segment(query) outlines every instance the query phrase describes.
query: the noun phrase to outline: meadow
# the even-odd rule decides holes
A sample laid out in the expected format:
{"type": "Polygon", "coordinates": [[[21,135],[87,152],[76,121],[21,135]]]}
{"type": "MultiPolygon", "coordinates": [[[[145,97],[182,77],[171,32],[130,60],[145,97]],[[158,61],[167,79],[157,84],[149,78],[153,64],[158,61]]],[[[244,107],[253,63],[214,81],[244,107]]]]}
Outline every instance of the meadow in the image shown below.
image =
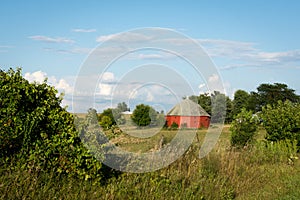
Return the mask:
{"type": "MultiPolygon", "coordinates": [[[[225,125],[217,144],[211,153],[202,159],[198,157],[201,145],[207,130],[198,130],[195,141],[184,155],[170,165],[157,171],[146,173],[126,173],[114,171],[112,175],[103,182],[95,183],[91,181],[80,180],[63,174],[59,175],[49,172],[32,172],[16,166],[6,166],[0,168],[0,199],[99,199],[300,199],[300,163],[298,159],[297,148],[295,144],[291,142],[266,143],[264,139],[266,133],[264,128],[260,127],[254,144],[241,149],[231,147],[229,125],[225,125]]],[[[163,145],[168,143],[176,135],[176,130],[162,130],[152,137],[139,139],[124,134],[120,134],[112,139],[115,144],[129,151],[138,152],[145,152],[157,149],[162,135],[164,139],[163,145]]]]}

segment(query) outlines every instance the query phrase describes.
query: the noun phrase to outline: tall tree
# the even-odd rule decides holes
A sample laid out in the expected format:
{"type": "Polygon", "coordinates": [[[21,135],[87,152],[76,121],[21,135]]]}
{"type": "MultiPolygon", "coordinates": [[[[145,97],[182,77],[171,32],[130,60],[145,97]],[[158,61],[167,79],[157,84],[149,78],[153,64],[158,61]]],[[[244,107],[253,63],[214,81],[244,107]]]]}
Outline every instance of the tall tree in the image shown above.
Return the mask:
{"type": "Polygon", "coordinates": [[[212,101],[212,110],[211,108],[212,116],[211,121],[214,122],[221,123],[225,121],[226,113],[226,98],[225,94],[223,94],[218,91],[213,91],[215,92],[211,95],[212,101]]]}
{"type": "Polygon", "coordinates": [[[257,89],[259,97],[260,109],[268,104],[273,105],[277,103],[280,100],[284,102],[284,101],[288,100],[292,102],[299,102],[299,95],[298,97],[295,93],[295,90],[288,88],[289,87],[285,84],[281,83],[276,83],[272,84],[261,84],[257,89]]]}
{"type": "Polygon", "coordinates": [[[233,102],[227,95],[226,98],[226,112],[225,123],[230,123],[233,119],[233,102]]]}
{"type": "Polygon", "coordinates": [[[142,104],[138,104],[140,105],[137,105],[131,117],[134,123],[138,126],[142,126],[155,125],[157,116],[157,112],[151,107],[148,105],[142,104]]]}
{"type": "Polygon", "coordinates": [[[249,99],[250,97],[249,93],[243,90],[238,90],[234,93],[233,106],[233,115],[235,116],[241,112],[242,108],[248,108],[249,99]]]}
{"type": "MultiPolygon", "coordinates": [[[[299,102],[300,102],[300,97],[296,94],[294,90],[290,88],[285,84],[281,83],[267,84],[263,83],[265,84],[260,84],[257,88],[257,92],[251,91],[247,99],[246,94],[239,93],[240,98],[241,102],[243,98],[246,98],[248,102],[247,103],[247,109],[252,111],[255,112],[261,111],[264,106],[269,105],[275,105],[279,101],[286,102],[284,101],[288,100],[294,103],[299,102]]],[[[242,103],[236,100],[234,100],[236,103],[242,103]]],[[[237,104],[236,108],[239,109],[239,104],[237,104]]]]}
{"type": "Polygon", "coordinates": [[[123,103],[118,103],[117,108],[118,110],[119,108],[120,112],[130,111],[130,110],[125,102],[121,102],[123,103]]]}
{"type": "Polygon", "coordinates": [[[189,99],[196,103],[197,103],[209,114],[211,114],[211,96],[207,93],[203,93],[205,94],[201,94],[198,96],[194,96],[196,95],[189,96],[189,99]]]}

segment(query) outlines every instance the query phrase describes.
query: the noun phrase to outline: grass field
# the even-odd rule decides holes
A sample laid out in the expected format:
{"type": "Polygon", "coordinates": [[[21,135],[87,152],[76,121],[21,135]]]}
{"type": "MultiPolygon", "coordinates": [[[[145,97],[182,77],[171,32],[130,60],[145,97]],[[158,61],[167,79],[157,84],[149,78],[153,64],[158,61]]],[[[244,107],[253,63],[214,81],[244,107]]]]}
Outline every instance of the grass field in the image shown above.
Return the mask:
{"type": "MultiPolygon", "coordinates": [[[[198,137],[186,153],[176,161],[167,167],[154,172],[137,174],[131,173],[122,173],[109,179],[105,183],[94,184],[88,181],[79,180],[61,175],[59,176],[49,173],[32,173],[18,168],[12,169],[2,168],[0,176],[0,199],[300,199],[300,163],[296,156],[295,150],[292,144],[281,143],[267,144],[263,142],[265,131],[261,127],[256,137],[258,142],[251,147],[240,149],[230,148],[230,136],[228,124],[223,130],[218,143],[211,153],[206,157],[202,159],[198,158],[199,150],[206,133],[205,129],[197,132],[198,137]]],[[[163,130],[152,137],[139,139],[123,134],[113,138],[113,142],[128,151],[139,152],[145,152],[157,149],[162,135],[164,139],[164,144],[170,142],[177,131],[163,130]]]]}

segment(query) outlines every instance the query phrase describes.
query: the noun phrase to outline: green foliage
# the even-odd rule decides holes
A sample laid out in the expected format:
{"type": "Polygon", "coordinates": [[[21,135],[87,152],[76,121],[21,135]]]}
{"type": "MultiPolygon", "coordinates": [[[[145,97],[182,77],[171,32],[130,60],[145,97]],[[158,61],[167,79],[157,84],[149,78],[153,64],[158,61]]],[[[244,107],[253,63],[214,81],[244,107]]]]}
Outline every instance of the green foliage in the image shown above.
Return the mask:
{"type": "Polygon", "coordinates": [[[174,130],[178,129],[179,125],[175,122],[173,122],[170,127],[172,129],[170,130],[174,130]]]}
{"type": "Polygon", "coordinates": [[[242,90],[238,90],[234,93],[233,108],[233,115],[235,116],[241,112],[242,108],[246,108],[248,107],[249,99],[250,96],[246,91],[242,90]]]}
{"type": "MultiPolygon", "coordinates": [[[[1,165],[0,172],[0,200],[13,199],[125,199],[195,199],[195,200],[206,199],[300,199],[299,185],[300,175],[300,160],[296,158],[295,143],[291,141],[282,141],[276,142],[264,141],[260,141],[254,144],[251,148],[243,149],[227,148],[230,133],[227,125],[225,125],[219,141],[219,145],[206,157],[199,159],[199,144],[193,144],[185,154],[168,166],[155,172],[143,173],[124,173],[109,179],[102,184],[94,184],[93,182],[81,180],[75,177],[69,177],[65,174],[58,174],[55,172],[35,172],[29,171],[19,168],[12,168],[1,165]]],[[[202,130],[198,133],[202,142],[206,132],[202,130]]],[[[176,134],[176,131],[165,131],[164,135],[168,135],[176,134]]],[[[260,135],[265,132],[259,132],[260,135]]],[[[146,144],[140,144],[141,147],[146,144]]],[[[131,146],[133,143],[127,144],[131,146]]]]}
{"type": "Polygon", "coordinates": [[[231,124],[230,131],[231,129],[231,144],[232,146],[243,147],[247,145],[248,143],[252,142],[254,136],[257,131],[258,125],[258,118],[253,115],[252,111],[248,111],[244,108],[242,108],[241,112],[236,116],[234,120],[231,124]]]}
{"type": "Polygon", "coordinates": [[[223,94],[218,91],[214,91],[214,93],[210,95],[208,93],[202,94],[198,96],[191,96],[188,98],[196,103],[197,103],[210,115],[214,115],[212,119],[212,122],[221,122],[226,121],[224,122],[229,123],[232,121],[233,117],[233,103],[229,97],[224,94],[223,94]]]}
{"type": "Polygon", "coordinates": [[[257,163],[262,164],[276,164],[282,162],[282,163],[286,163],[290,165],[293,165],[298,158],[297,155],[297,141],[283,140],[274,142],[272,141],[267,141],[263,140],[261,141],[257,141],[252,149],[252,154],[256,156],[251,156],[251,159],[248,160],[249,164],[257,163]]]}
{"type": "Polygon", "coordinates": [[[119,108],[120,112],[130,111],[130,110],[125,102],[121,102],[123,103],[118,103],[117,108],[118,110],[119,108]]]}
{"type": "Polygon", "coordinates": [[[227,96],[226,97],[226,110],[225,123],[230,123],[233,119],[233,103],[231,99],[227,96]]]}
{"type": "Polygon", "coordinates": [[[262,117],[264,126],[267,132],[266,139],[273,141],[286,140],[284,139],[294,140],[298,141],[298,145],[300,146],[300,106],[299,104],[295,104],[289,101],[283,102],[279,101],[277,105],[268,105],[265,107],[263,109],[261,117],[262,117]]]}
{"type": "Polygon", "coordinates": [[[62,98],[57,96],[57,91],[52,87],[46,84],[46,80],[43,84],[30,83],[22,77],[20,68],[16,71],[11,69],[6,72],[0,71],[0,96],[1,100],[0,104],[0,153],[1,163],[17,159],[22,168],[28,169],[31,171],[52,171],[56,173],[68,174],[70,176],[75,176],[83,179],[96,178],[101,178],[100,170],[102,165],[85,149],[80,140],[74,125],[74,116],[60,106],[62,98]]]}
{"type": "Polygon", "coordinates": [[[132,115],[131,118],[133,121],[137,126],[141,126],[156,125],[157,119],[157,112],[151,107],[147,105],[141,104],[140,104],[136,106],[135,110],[134,110],[132,115]]]}
{"type": "Polygon", "coordinates": [[[103,117],[105,116],[109,118],[111,122],[110,126],[106,128],[110,128],[112,125],[116,125],[116,121],[114,116],[113,109],[111,108],[110,108],[103,110],[103,111],[98,117],[99,122],[101,123],[103,117]]]}
{"type": "Polygon", "coordinates": [[[113,125],[113,123],[110,117],[108,116],[103,116],[100,121],[99,123],[103,128],[107,130],[108,129],[113,125]]]}
{"type": "Polygon", "coordinates": [[[278,100],[283,102],[287,100],[292,101],[290,102],[296,103],[300,101],[300,97],[299,96],[295,94],[295,90],[289,88],[286,84],[279,83],[275,83],[273,84],[260,84],[257,88],[257,92],[252,92],[250,93],[249,102],[248,108],[256,112],[261,111],[264,106],[277,104],[278,100]]]}
{"type": "Polygon", "coordinates": [[[99,120],[99,124],[106,129],[110,129],[112,126],[117,125],[125,124],[126,121],[123,115],[122,114],[123,110],[128,111],[127,105],[123,102],[124,103],[119,103],[117,108],[110,108],[103,110],[103,112],[99,115],[98,120],[99,120]]]}
{"type": "Polygon", "coordinates": [[[225,121],[226,115],[226,109],[227,111],[226,102],[226,98],[225,94],[223,94],[218,91],[213,91],[215,92],[211,95],[212,103],[212,112],[211,121],[215,123],[222,123],[225,121]]]}

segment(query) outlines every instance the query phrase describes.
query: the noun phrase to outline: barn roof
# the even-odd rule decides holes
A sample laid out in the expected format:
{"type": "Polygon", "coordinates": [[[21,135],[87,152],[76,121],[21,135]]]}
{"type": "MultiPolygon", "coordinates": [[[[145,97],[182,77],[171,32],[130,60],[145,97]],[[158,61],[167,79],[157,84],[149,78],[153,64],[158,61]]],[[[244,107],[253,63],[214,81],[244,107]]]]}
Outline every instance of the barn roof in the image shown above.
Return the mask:
{"type": "Polygon", "coordinates": [[[173,107],[167,114],[167,115],[172,116],[210,116],[200,105],[194,102],[187,98],[188,99],[185,99],[173,107]]]}

